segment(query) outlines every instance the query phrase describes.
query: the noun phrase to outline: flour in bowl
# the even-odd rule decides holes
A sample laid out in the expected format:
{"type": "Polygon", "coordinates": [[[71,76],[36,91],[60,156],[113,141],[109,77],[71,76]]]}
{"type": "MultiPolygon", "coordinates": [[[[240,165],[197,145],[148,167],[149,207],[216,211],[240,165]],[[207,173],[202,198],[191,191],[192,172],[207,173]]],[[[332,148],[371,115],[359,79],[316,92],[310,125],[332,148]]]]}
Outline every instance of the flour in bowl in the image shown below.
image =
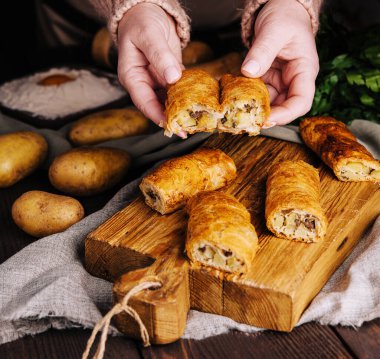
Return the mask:
{"type": "Polygon", "coordinates": [[[20,110],[28,112],[33,116],[41,116],[47,119],[54,119],[76,113],[85,110],[98,107],[119,99],[125,95],[125,91],[120,87],[111,84],[107,78],[103,77],[99,77],[87,70],[73,70],[65,68],[56,68],[48,71],[11,81],[6,83],[0,87],[0,104],[11,109],[20,110]],[[75,80],[53,85],[42,85],[44,79],[53,75],[63,75],[75,80]]]}

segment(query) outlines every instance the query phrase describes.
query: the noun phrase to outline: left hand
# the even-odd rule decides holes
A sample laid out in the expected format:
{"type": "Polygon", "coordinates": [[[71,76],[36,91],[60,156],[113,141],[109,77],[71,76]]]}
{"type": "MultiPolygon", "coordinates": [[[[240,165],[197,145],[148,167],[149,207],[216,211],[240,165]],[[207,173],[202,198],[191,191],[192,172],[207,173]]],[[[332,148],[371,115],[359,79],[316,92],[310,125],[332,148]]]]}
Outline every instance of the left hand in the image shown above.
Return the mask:
{"type": "Polygon", "coordinates": [[[242,65],[242,73],[248,77],[261,77],[267,85],[271,99],[271,114],[264,127],[268,128],[276,125],[284,125],[307,113],[311,107],[315,91],[315,82],[319,69],[319,61],[314,37],[312,31],[310,17],[305,8],[296,0],[270,0],[259,13],[255,23],[255,37],[252,45],[242,65]]]}

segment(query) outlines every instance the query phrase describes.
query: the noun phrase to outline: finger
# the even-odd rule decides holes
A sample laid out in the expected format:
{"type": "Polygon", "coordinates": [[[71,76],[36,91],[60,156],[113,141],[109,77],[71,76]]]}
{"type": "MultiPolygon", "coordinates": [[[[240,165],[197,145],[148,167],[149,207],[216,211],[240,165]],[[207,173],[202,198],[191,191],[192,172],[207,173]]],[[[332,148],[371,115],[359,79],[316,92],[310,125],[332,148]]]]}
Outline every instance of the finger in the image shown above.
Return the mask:
{"type": "Polygon", "coordinates": [[[147,59],[158,75],[165,80],[167,84],[175,83],[181,76],[181,68],[180,63],[169,47],[166,39],[163,33],[159,31],[146,31],[144,34],[144,39],[138,43],[133,43],[137,48],[143,52],[147,59]]]}
{"type": "Polygon", "coordinates": [[[178,136],[183,139],[186,139],[187,137],[187,132],[186,132],[182,130],[179,130],[181,131],[177,133],[177,137],[178,136]]]}
{"type": "MultiPolygon", "coordinates": [[[[295,77],[290,85],[287,98],[284,102],[272,108],[270,116],[268,120],[269,123],[274,123],[279,125],[283,125],[288,123],[303,115],[310,110],[313,100],[315,89],[315,78],[308,73],[301,73],[295,76],[295,77]]],[[[278,103],[280,99],[276,102],[278,103]]]]}
{"type": "Polygon", "coordinates": [[[136,106],[143,114],[154,122],[158,125],[165,123],[165,117],[163,112],[163,108],[151,86],[149,84],[149,80],[145,77],[149,77],[148,73],[145,74],[141,72],[131,76],[134,82],[133,86],[128,87],[129,93],[133,102],[136,106]]]}
{"type": "Polygon", "coordinates": [[[270,98],[270,102],[271,104],[274,103],[275,99],[277,98],[279,94],[278,90],[274,87],[268,84],[267,87],[269,94],[270,98]]]}
{"type": "Polygon", "coordinates": [[[158,124],[165,121],[165,117],[163,113],[163,108],[158,100],[154,91],[155,83],[147,69],[147,61],[143,54],[130,43],[120,46],[119,53],[118,69],[119,79],[122,84],[127,90],[137,108],[155,123],[158,124]]]}
{"type": "Polygon", "coordinates": [[[243,63],[241,71],[246,77],[261,77],[266,73],[281,50],[284,45],[284,36],[283,36],[272,29],[274,27],[268,26],[263,28],[263,30],[258,33],[243,63]]]}
{"type": "Polygon", "coordinates": [[[272,104],[273,106],[280,105],[285,101],[287,97],[287,93],[286,92],[282,92],[280,93],[279,93],[277,97],[273,100],[272,104]]]}
{"type": "Polygon", "coordinates": [[[164,88],[166,87],[166,83],[165,79],[162,78],[155,69],[152,65],[148,65],[148,70],[151,76],[159,86],[159,87],[164,88]]]}
{"type": "Polygon", "coordinates": [[[282,71],[275,69],[271,68],[262,76],[262,80],[268,85],[266,86],[270,85],[278,91],[276,92],[282,92],[286,87],[282,79],[282,71]]]}

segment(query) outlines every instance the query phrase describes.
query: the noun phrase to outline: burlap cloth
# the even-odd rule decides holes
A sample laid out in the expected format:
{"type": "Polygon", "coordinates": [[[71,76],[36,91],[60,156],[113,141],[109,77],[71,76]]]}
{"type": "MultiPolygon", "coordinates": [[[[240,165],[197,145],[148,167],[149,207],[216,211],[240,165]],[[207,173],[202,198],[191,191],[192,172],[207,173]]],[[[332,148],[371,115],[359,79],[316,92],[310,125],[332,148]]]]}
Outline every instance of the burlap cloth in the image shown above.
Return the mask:
{"type": "MultiPolygon", "coordinates": [[[[25,335],[39,333],[51,328],[63,329],[76,327],[91,328],[112,305],[112,283],[94,277],[87,273],[83,265],[84,241],[87,234],[106,220],[117,211],[126,206],[136,193],[139,180],[135,180],[122,188],[107,204],[104,208],[88,216],[64,232],[43,238],[32,243],[0,265],[0,343],[5,343],[19,338],[25,335]]],[[[360,326],[364,321],[368,321],[380,316],[380,217],[373,226],[361,240],[352,253],[331,278],[304,313],[299,324],[312,321],[317,321],[323,324],[360,326]]],[[[168,157],[188,152],[207,138],[207,134],[196,135],[185,141],[174,138],[165,138],[160,131],[153,134],[108,142],[105,145],[127,149],[133,155],[135,166],[151,164],[168,157]]],[[[207,314],[191,310],[183,338],[201,339],[233,330],[253,332],[261,329],[237,323],[231,319],[216,315],[207,314]]],[[[355,134],[378,159],[380,156],[380,125],[357,119],[350,127],[355,134]]],[[[71,148],[65,137],[67,126],[59,131],[47,130],[37,130],[47,137],[50,147],[49,161],[57,154],[71,148]]],[[[295,125],[264,130],[264,135],[289,141],[301,142],[295,125]]],[[[0,134],[31,127],[0,114],[0,134]]],[[[118,334],[117,330],[112,326],[111,333],[118,334]]],[[[12,241],[12,238],[1,238],[1,240],[12,241]]]]}

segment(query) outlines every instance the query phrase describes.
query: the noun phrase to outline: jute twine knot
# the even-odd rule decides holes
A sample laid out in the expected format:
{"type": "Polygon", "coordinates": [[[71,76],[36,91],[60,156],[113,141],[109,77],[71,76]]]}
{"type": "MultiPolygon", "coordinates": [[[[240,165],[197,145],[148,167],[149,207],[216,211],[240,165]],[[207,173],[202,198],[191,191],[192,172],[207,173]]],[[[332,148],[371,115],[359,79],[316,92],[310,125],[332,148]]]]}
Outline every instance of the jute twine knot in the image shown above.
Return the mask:
{"type": "Polygon", "coordinates": [[[102,359],[105,351],[105,346],[109,328],[112,317],[124,311],[125,312],[135,319],[139,326],[140,330],[140,334],[145,347],[150,345],[149,336],[146,328],[139,315],[132,307],[127,304],[130,298],[142,291],[148,289],[156,289],[163,285],[159,282],[148,281],[150,282],[142,282],[134,287],[126,294],[121,302],[114,305],[114,306],[95,326],[89,339],[85,350],[82,356],[82,359],[87,359],[91,348],[99,331],[103,329],[96,353],[93,358],[96,359],[102,359]]]}

